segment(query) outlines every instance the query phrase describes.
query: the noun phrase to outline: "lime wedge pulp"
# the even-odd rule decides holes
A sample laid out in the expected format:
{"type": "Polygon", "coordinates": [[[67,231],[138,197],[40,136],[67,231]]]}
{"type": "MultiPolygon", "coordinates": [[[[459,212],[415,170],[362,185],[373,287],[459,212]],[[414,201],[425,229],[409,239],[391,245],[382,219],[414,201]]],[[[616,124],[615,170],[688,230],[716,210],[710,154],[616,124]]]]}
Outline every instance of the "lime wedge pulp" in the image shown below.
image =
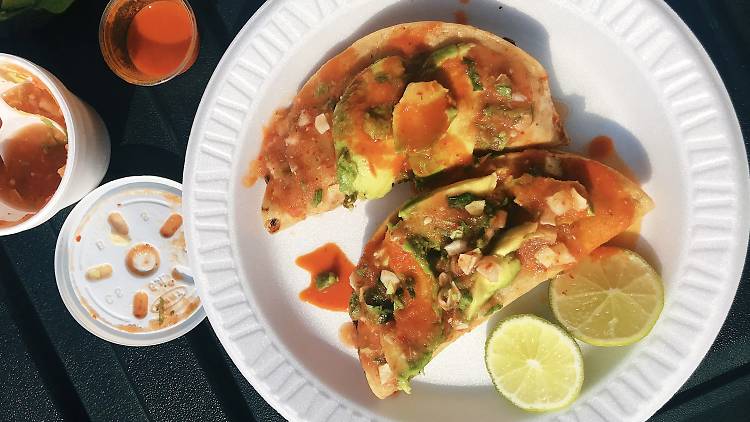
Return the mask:
{"type": "Polygon", "coordinates": [[[623,346],[633,344],[647,335],[655,324],[663,307],[664,295],[662,281],[657,272],[640,256],[629,250],[611,247],[603,247],[596,250],[588,257],[582,259],[574,269],[553,279],[549,291],[551,307],[557,319],[575,338],[596,346],[623,346]]]}
{"type": "Polygon", "coordinates": [[[572,337],[561,328],[545,320],[533,315],[515,315],[501,322],[493,331],[487,340],[485,352],[485,362],[490,376],[498,392],[517,406],[528,411],[542,412],[560,409],[569,405],[577,398],[582,386],[584,377],[582,356],[578,345],[572,337]]]}

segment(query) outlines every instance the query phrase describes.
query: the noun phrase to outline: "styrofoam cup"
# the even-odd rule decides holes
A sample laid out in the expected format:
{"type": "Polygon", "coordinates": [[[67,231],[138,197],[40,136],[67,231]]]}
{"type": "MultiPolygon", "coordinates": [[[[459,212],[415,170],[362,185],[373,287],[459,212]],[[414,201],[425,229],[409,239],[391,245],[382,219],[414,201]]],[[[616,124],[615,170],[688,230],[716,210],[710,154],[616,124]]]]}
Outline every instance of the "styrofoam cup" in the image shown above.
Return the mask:
{"type": "Polygon", "coordinates": [[[85,195],[97,187],[105,175],[110,159],[110,139],[105,124],[95,110],[72,93],[51,73],[29,61],[16,56],[0,53],[0,62],[9,63],[22,68],[44,83],[61,108],[67,128],[68,144],[68,154],[65,171],[59,186],[47,204],[33,216],[18,224],[0,228],[0,236],[18,233],[35,227],[47,221],[62,209],[78,201],[85,195]]]}

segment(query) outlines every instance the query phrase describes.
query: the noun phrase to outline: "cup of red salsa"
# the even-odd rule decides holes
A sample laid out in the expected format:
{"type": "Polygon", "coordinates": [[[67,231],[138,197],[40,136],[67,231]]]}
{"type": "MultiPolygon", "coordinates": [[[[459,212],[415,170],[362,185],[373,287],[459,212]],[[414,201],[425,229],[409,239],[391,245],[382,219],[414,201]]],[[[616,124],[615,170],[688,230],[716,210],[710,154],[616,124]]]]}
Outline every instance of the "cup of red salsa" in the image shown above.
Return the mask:
{"type": "Polygon", "coordinates": [[[196,61],[199,47],[199,39],[196,21],[192,9],[186,0],[110,0],[100,20],[99,37],[101,51],[108,66],[121,78],[129,83],[148,86],[163,83],[184,72],[196,61]]]}
{"type": "Polygon", "coordinates": [[[0,236],[17,233],[37,226],[45,222],[62,209],[78,201],[100,183],[109,164],[110,152],[109,135],[103,122],[94,110],[65,88],[59,80],[46,70],[22,58],[0,53],[0,236]]]}

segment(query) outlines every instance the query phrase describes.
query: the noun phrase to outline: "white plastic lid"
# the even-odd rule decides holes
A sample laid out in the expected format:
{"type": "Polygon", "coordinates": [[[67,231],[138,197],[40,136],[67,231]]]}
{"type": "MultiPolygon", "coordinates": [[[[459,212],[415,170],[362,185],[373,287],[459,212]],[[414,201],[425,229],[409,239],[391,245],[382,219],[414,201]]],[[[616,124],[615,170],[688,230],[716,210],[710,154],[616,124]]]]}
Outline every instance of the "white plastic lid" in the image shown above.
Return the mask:
{"type": "Polygon", "coordinates": [[[153,345],[169,341],[188,332],[203,320],[205,316],[196,287],[189,276],[183,277],[187,263],[184,232],[181,225],[172,233],[162,227],[171,216],[173,224],[180,222],[182,204],[180,184],[167,179],[149,176],[123,178],[107,183],[87,195],[71,212],[62,228],[58,238],[55,256],[55,273],[59,291],[66,306],[78,323],[94,335],[114,343],[133,346],[153,345]],[[123,231],[122,220],[128,228],[123,231]],[[133,303],[138,293],[138,304],[133,303]]]}

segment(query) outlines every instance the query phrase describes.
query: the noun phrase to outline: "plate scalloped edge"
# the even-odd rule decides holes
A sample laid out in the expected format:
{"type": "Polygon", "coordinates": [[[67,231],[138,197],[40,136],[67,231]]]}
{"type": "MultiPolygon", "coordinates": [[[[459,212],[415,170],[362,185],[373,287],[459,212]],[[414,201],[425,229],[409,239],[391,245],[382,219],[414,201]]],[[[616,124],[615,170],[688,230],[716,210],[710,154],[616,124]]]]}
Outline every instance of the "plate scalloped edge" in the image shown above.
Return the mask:
{"type": "MultiPolygon", "coordinates": [[[[577,11],[604,27],[639,59],[639,63],[660,85],[660,101],[679,130],[684,146],[680,160],[687,164],[691,221],[683,266],[672,286],[660,321],[646,340],[650,345],[632,356],[607,385],[590,392],[564,411],[542,417],[560,421],[645,420],[665,402],[654,398],[660,390],[669,389],[670,396],[686,381],[710,347],[724,321],[739,282],[747,248],[747,235],[744,242],[732,239],[732,233],[750,233],[750,222],[746,213],[750,184],[741,133],[735,113],[720,113],[733,110],[728,94],[713,64],[693,34],[665,3],[642,0],[607,2],[602,0],[553,0],[577,11]],[[666,335],[668,325],[695,333],[708,331],[703,342],[695,343],[686,338],[666,335]],[[730,264],[719,270],[699,257],[707,251],[730,264]],[[721,303],[710,308],[695,297],[721,303]]],[[[367,0],[348,2],[344,0],[278,0],[266,2],[245,25],[223,56],[205,91],[192,128],[183,177],[187,236],[190,260],[206,312],[224,347],[243,375],[271,405],[289,420],[366,420],[379,418],[328,390],[296,363],[254,309],[253,299],[244,295],[237,269],[229,197],[237,180],[230,177],[238,166],[245,167],[249,158],[235,155],[246,119],[254,112],[254,102],[276,65],[296,47],[295,43],[333,13],[367,0]],[[247,46],[257,53],[252,60],[232,54],[247,46]],[[281,28],[295,28],[287,33],[281,28]]]]}

